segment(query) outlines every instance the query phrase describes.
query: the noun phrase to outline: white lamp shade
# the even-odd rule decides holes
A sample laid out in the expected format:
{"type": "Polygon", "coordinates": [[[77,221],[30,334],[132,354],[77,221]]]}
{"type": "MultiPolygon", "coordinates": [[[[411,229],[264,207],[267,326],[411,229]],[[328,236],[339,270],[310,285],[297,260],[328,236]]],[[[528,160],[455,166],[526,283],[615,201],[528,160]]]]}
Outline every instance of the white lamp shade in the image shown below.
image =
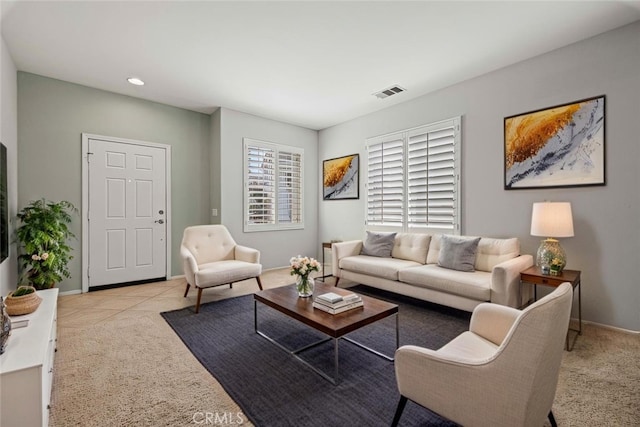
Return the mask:
{"type": "Polygon", "coordinates": [[[574,237],[574,232],[571,205],[569,202],[542,202],[533,204],[531,224],[531,235],[534,236],[559,238],[562,237],[574,237]]]}

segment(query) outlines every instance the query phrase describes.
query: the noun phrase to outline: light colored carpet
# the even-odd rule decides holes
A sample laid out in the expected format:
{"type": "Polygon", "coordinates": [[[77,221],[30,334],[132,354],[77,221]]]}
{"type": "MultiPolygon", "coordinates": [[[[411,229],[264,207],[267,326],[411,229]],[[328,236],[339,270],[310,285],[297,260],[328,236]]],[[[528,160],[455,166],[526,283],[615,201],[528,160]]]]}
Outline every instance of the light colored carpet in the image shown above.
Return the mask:
{"type": "Polygon", "coordinates": [[[219,384],[198,362],[162,318],[158,314],[139,312],[139,315],[118,316],[112,320],[84,329],[60,328],[58,350],[56,355],[50,426],[170,426],[195,425],[194,420],[200,421],[209,413],[220,417],[233,415],[234,419],[241,410],[228,396],[219,384]]]}
{"type": "MultiPolygon", "coordinates": [[[[197,361],[158,313],[128,310],[88,328],[58,327],[58,350],[55,363],[50,425],[55,427],[66,426],[175,426],[236,424],[251,425],[220,385],[197,361]],[[211,423],[204,422],[207,415],[211,423]]],[[[640,337],[593,326],[585,325],[583,335],[578,338],[573,352],[565,352],[553,411],[560,426],[638,426],[640,422],[640,337]]],[[[275,287],[291,282],[286,269],[263,276],[264,287],[275,287]]],[[[238,284],[233,289],[221,290],[220,298],[252,293],[255,287],[238,284]]]]}
{"type": "Polygon", "coordinates": [[[591,325],[583,325],[583,336],[579,336],[572,351],[564,353],[553,409],[556,420],[560,426],[640,426],[640,335],[620,332],[591,325]]]}

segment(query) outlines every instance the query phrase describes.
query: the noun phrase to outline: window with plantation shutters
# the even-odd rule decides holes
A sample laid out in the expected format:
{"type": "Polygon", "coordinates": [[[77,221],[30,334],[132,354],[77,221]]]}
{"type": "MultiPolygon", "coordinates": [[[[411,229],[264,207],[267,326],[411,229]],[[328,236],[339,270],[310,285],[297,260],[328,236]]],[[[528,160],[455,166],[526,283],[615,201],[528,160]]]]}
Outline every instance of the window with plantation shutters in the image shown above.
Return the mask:
{"type": "Polygon", "coordinates": [[[261,231],[281,229],[303,228],[304,224],[303,217],[302,175],[303,155],[303,149],[244,138],[245,179],[244,186],[245,198],[245,231],[261,231]]]}
{"type": "Polygon", "coordinates": [[[402,226],[404,214],[404,178],[403,151],[404,142],[401,135],[391,135],[368,144],[368,150],[367,219],[368,225],[387,226],[402,226]]]}
{"type": "Polygon", "coordinates": [[[449,233],[459,234],[460,156],[461,137],[460,126],[460,117],[449,120],[367,140],[368,159],[367,184],[367,227],[372,228],[449,233]]]}

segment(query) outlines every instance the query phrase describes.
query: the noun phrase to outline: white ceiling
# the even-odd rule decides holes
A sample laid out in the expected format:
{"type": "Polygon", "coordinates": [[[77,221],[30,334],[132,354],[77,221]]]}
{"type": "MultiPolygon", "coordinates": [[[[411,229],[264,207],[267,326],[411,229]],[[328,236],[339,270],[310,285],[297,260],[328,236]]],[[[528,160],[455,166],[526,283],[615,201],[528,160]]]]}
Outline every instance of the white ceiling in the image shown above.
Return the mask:
{"type": "Polygon", "coordinates": [[[565,1],[547,2],[507,1],[495,2],[377,1],[333,2],[319,1],[275,2],[109,1],[1,1],[1,33],[19,70],[210,114],[220,106],[314,129],[321,129],[358,117],[639,20],[640,1],[565,1]],[[396,84],[408,91],[381,101],[371,94],[396,84]],[[142,78],[147,85],[136,88],[125,81],[130,75],[142,78]]]}

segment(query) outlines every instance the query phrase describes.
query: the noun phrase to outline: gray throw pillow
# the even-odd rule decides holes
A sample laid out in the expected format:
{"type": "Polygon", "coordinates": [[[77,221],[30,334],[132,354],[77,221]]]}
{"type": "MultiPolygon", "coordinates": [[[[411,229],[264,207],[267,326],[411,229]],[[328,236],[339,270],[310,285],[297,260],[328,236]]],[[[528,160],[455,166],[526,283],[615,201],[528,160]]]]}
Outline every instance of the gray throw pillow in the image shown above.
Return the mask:
{"type": "Polygon", "coordinates": [[[380,257],[391,257],[391,253],[394,245],[396,233],[379,233],[367,231],[367,236],[362,248],[361,253],[362,255],[366,255],[380,257]]]}
{"type": "Polygon", "coordinates": [[[467,272],[471,272],[475,271],[475,262],[478,244],[481,237],[473,238],[467,238],[447,235],[443,235],[442,237],[438,262],[439,266],[450,269],[467,272]]]}

